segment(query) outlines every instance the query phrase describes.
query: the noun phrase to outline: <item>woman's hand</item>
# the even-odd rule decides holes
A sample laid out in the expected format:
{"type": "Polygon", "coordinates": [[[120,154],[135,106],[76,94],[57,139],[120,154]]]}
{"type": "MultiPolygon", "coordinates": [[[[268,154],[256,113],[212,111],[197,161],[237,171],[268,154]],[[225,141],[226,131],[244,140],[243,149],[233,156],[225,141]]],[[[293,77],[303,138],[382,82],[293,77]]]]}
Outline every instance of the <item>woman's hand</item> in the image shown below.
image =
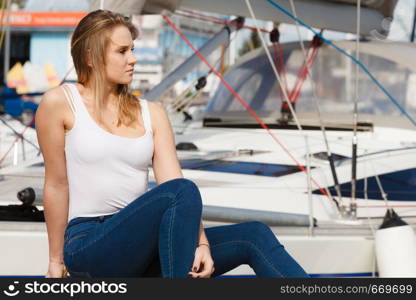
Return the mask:
{"type": "Polygon", "coordinates": [[[195,256],[192,269],[188,274],[194,278],[208,278],[213,274],[214,270],[214,264],[213,260],[211,256],[210,249],[208,245],[203,244],[197,247],[195,252],[195,256]]]}
{"type": "Polygon", "coordinates": [[[51,262],[50,260],[47,275],[46,273],[45,278],[62,278],[66,277],[66,269],[63,263],[61,262],[51,262]]]}

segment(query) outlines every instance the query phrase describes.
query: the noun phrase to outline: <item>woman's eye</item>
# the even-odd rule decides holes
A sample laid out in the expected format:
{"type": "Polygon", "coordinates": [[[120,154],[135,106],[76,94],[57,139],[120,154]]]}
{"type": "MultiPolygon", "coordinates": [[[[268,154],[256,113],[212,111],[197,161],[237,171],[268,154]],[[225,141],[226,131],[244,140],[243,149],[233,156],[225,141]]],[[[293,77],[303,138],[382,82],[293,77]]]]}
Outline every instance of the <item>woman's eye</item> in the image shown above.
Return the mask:
{"type": "MultiPolygon", "coordinates": [[[[120,53],[124,54],[127,50],[121,50],[120,53]]],[[[133,53],[134,49],[134,48],[132,48],[131,50],[133,53]]]]}

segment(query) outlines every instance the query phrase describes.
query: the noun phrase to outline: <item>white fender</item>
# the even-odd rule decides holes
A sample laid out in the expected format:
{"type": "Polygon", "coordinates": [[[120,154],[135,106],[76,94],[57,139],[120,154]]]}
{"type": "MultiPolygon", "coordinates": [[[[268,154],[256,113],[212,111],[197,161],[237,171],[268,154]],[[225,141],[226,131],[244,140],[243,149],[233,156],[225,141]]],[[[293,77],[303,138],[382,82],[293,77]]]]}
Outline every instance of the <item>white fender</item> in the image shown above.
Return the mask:
{"type": "Polygon", "coordinates": [[[377,230],[375,238],[375,246],[379,277],[416,277],[416,236],[412,227],[404,222],[393,212],[393,213],[400,221],[396,224],[392,224],[392,222],[386,227],[381,226],[381,228],[377,230]]]}

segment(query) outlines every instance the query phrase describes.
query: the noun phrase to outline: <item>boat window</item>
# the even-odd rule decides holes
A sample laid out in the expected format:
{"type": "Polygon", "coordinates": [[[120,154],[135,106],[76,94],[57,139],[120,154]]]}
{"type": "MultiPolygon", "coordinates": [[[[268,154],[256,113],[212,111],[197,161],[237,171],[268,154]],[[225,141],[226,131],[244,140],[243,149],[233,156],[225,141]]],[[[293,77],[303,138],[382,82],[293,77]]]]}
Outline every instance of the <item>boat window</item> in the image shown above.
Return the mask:
{"type": "MultiPolygon", "coordinates": [[[[348,58],[332,48],[322,45],[310,72],[315,84],[316,93],[324,120],[331,117],[335,113],[346,115],[352,114],[355,88],[355,64],[348,58]]],[[[281,98],[278,87],[278,83],[264,51],[256,50],[259,55],[249,54],[246,59],[232,68],[224,75],[225,79],[255,111],[275,111],[280,112],[281,98]]],[[[363,51],[360,55],[361,60],[379,81],[409,113],[416,114],[416,105],[412,95],[416,94],[416,74],[406,67],[393,55],[383,54],[382,46],[377,44],[371,44],[367,52],[363,51]]],[[[363,71],[359,71],[359,98],[358,102],[359,114],[382,115],[391,115],[400,116],[401,112],[397,108],[363,71]]],[[[246,110],[224,86],[220,85],[216,92],[206,107],[205,114],[212,116],[215,112],[238,111],[244,112],[246,110]]],[[[290,91],[295,84],[303,58],[302,51],[292,44],[284,45],[285,50],[284,56],[285,60],[286,79],[290,91]]],[[[316,112],[310,80],[305,80],[296,108],[297,112],[316,112]]],[[[400,50],[400,44],[390,53],[395,53],[400,50]]],[[[346,42],[342,47],[354,44],[346,42]]],[[[366,44],[362,43],[362,50],[366,44]]]]}
{"type": "MultiPolygon", "coordinates": [[[[328,153],[326,152],[317,152],[312,154],[312,157],[320,160],[324,160],[327,161],[328,159],[328,153]]],[[[333,156],[334,161],[340,161],[344,159],[346,159],[349,157],[340,154],[332,153],[332,158],[333,156]]]]}
{"type": "Polygon", "coordinates": [[[180,160],[180,164],[182,169],[190,169],[199,170],[220,172],[241,174],[254,175],[276,177],[298,172],[300,171],[298,167],[290,165],[285,165],[265,163],[249,162],[238,161],[218,160],[189,159],[188,159],[180,160]]]}

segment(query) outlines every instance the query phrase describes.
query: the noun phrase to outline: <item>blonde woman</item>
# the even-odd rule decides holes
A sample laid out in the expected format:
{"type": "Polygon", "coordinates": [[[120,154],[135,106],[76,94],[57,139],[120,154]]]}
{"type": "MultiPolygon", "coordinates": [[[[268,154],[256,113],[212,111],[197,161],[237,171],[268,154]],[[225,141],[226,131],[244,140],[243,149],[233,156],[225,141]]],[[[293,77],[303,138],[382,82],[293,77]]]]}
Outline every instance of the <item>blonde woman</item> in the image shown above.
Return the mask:
{"type": "Polygon", "coordinates": [[[71,277],[137,277],[150,276],[174,278],[204,278],[220,275],[242,264],[249,264],[259,277],[307,277],[306,273],[285,250],[268,227],[258,221],[204,229],[201,221],[202,203],[200,193],[195,183],[183,177],[177,157],[174,138],[167,114],[161,105],[136,98],[129,93],[128,85],[131,81],[136,60],[133,54],[133,41],[138,37],[138,32],[129,19],[119,14],[97,9],[82,19],[74,32],[71,42],[71,53],[79,82],[54,88],[45,93],[36,114],[36,128],[45,164],[44,205],[49,245],[49,265],[46,277],[61,277],[63,268],[67,268],[71,277]],[[152,164],[157,186],[147,192],[149,164],[152,164]]]}

